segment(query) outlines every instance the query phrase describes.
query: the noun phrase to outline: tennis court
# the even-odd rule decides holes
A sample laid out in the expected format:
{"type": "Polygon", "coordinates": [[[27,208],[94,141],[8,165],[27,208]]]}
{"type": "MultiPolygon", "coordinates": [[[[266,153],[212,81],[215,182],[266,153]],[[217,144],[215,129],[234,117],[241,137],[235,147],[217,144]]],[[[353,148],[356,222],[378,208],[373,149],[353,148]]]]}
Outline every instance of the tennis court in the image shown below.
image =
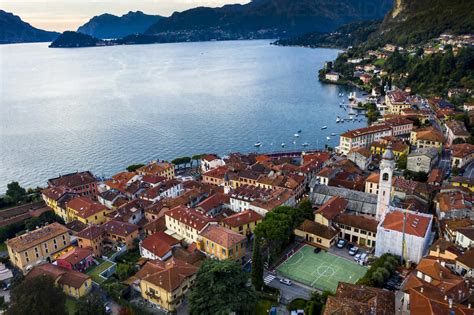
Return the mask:
{"type": "Polygon", "coordinates": [[[332,292],[336,291],[339,281],[354,283],[366,274],[367,268],[344,258],[322,251],[316,255],[313,251],[315,249],[307,244],[277,268],[277,273],[282,276],[302,283],[321,290],[328,290],[332,292]]]}

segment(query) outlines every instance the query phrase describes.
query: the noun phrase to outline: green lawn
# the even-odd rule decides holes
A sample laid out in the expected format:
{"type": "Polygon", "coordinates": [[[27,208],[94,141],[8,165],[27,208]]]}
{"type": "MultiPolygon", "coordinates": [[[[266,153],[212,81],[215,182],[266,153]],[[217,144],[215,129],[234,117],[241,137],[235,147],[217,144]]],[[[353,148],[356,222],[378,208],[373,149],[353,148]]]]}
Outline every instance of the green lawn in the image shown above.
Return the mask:
{"type": "Polygon", "coordinates": [[[67,299],[66,297],[66,309],[68,314],[71,315],[75,315],[75,313],[77,309],[77,304],[78,304],[77,300],[76,300],[72,298],[68,297],[67,299]]]}
{"type": "Polygon", "coordinates": [[[87,274],[91,276],[93,281],[100,284],[104,281],[105,281],[99,274],[101,273],[110,267],[114,264],[108,261],[105,261],[99,265],[88,271],[87,270],[87,274]]]}
{"type": "Polygon", "coordinates": [[[273,301],[265,299],[261,299],[257,301],[257,302],[255,310],[255,315],[263,315],[268,314],[272,306],[277,306],[277,303],[273,301]]]}
{"type": "Polygon", "coordinates": [[[313,251],[313,246],[306,245],[297,252],[277,268],[278,274],[288,278],[322,290],[328,290],[334,293],[340,281],[354,283],[366,274],[367,268],[359,265],[356,263],[341,257],[322,251],[316,255],[313,251]]]}

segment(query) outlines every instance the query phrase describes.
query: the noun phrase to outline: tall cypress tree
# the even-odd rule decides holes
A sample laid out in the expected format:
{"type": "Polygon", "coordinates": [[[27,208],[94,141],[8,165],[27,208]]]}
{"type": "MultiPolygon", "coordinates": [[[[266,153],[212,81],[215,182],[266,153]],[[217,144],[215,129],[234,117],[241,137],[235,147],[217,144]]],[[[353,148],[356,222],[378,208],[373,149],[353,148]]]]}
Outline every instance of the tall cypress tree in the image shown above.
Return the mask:
{"type": "Polygon", "coordinates": [[[261,291],[263,287],[264,283],[263,282],[263,261],[260,248],[260,243],[256,236],[254,239],[253,253],[252,256],[252,264],[251,277],[252,283],[254,286],[256,290],[261,291]]]}

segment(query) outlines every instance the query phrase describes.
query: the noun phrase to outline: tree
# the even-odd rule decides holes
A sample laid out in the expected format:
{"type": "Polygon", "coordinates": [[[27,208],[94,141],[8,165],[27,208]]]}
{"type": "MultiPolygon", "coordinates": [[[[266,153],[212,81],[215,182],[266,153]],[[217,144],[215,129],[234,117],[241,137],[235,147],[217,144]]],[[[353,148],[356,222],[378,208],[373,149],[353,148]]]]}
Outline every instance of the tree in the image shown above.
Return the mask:
{"type": "Polygon", "coordinates": [[[130,165],[125,169],[129,172],[134,172],[138,169],[146,165],[142,164],[133,164],[131,165],[130,165]]]}
{"type": "Polygon", "coordinates": [[[13,288],[11,295],[11,305],[7,312],[8,315],[16,315],[31,314],[32,312],[36,315],[47,315],[51,314],[58,315],[67,314],[65,307],[66,296],[61,288],[55,286],[54,281],[51,277],[41,275],[36,277],[26,279],[17,286],[13,288]]]}
{"type": "Polygon", "coordinates": [[[407,156],[406,154],[402,154],[398,159],[396,163],[398,169],[406,169],[407,165],[407,156]]]}
{"type": "Polygon", "coordinates": [[[88,295],[79,299],[79,301],[77,309],[75,315],[87,315],[91,314],[98,315],[104,315],[106,314],[104,305],[99,295],[92,293],[88,295]]]}
{"type": "Polygon", "coordinates": [[[115,273],[118,279],[122,281],[126,279],[132,275],[135,271],[133,267],[129,264],[123,263],[118,263],[117,266],[116,271],[115,273]]]}
{"type": "Polygon", "coordinates": [[[263,270],[264,272],[263,264],[263,260],[260,247],[260,241],[256,238],[254,238],[254,243],[252,257],[252,264],[251,277],[252,283],[257,291],[261,291],[263,287],[264,284],[263,279],[263,270]]]}
{"type": "Polygon", "coordinates": [[[306,303],[305,312],[303,313],[310,315],[317,315],[321,314],[326,303],[327,299],[332,293],[329,291],[324,291],[321,293],[320,293],[316,291],[312,292],[311,297],[307,304],[306,303]]]}
{"type": "Polygon", "coordinates": [[[22,187],[20,186],[18,182],[14,181],[10,182],[12,183],[7,184],[7,188],[6,195],[11,202],[17,204],[20,200],[21,202],[26,194],[26,190],[22,187]]]}
{"type": "Polygon", "coordinates": [[[189,313],[193,315],[230,314],[235,312],[237,314],[253,314],[256,299],[256,294],[253,288],[249,283],[247,274],[242,269],[238,262],[230,260],[221,261],[213,259],[207,259],[202,264],[197,274],[195,282],[190,291],[189,298],[189,313]]]}
{"type": "Polygon", "coordinates": [[[312,220],[314,219],[314,215],[312,205],[309,199],[306,198],[301,201],[298,206],[302,211],[302,215],[305,219],[312,220]]]}
{"type": "Polygon", "coordinates": [[[204,155],[205,154],[195,154],[197,155],[193,155],[191,158],[191,168],[193,164],[193,161],[197,161],[201,160],[204,155]]]}

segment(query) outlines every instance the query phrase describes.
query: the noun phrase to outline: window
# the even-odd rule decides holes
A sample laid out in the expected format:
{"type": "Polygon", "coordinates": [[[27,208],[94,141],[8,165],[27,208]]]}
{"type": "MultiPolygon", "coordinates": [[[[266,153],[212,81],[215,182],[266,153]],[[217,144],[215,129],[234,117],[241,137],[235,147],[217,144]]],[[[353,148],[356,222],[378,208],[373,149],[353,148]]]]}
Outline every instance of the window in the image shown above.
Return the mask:
{"type": "Polygon", "coordinates": [[[388,173],[384,173],[382,178],[384,182],[385,181],[388,181],[389,175],[388,173]]]}

